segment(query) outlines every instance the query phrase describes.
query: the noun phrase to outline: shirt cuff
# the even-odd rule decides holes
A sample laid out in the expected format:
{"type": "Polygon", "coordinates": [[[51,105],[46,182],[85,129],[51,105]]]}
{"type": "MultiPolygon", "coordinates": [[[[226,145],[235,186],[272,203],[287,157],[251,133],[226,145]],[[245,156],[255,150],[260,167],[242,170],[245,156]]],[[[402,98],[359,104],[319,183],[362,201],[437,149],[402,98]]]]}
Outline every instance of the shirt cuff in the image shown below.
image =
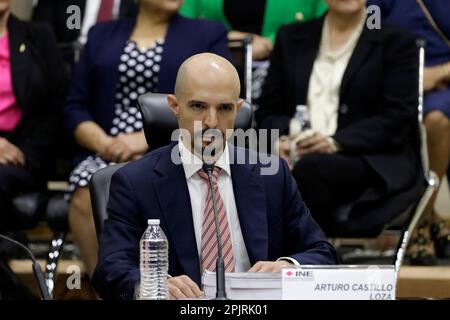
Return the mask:
{"type": "Polygon", "coordinates": [[[297,267],[300,267],[301,266],[299,262],[296,260],[290,257],[281,257],[276,260],[277,261],[287,261],[293,264],[297,267]]]}

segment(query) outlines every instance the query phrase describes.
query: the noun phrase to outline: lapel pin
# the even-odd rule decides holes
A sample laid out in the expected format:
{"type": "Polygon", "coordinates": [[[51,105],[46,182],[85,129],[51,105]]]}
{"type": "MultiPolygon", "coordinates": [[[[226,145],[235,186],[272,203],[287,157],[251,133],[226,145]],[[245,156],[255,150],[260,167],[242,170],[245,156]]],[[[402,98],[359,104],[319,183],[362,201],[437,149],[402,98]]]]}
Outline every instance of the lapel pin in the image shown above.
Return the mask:
{"type": "Polygon", "coordinates": [[[302,21],[304,18],[304,14],[301,12],[297,12],[295,15],[296,22],[297,21],[302,21]]]}
{"type": "Polygon", "coordinates": [[[26,46],[23,42],[20,46],[19,50],[21,53],[25,52],[26,48],[26,46]]]}

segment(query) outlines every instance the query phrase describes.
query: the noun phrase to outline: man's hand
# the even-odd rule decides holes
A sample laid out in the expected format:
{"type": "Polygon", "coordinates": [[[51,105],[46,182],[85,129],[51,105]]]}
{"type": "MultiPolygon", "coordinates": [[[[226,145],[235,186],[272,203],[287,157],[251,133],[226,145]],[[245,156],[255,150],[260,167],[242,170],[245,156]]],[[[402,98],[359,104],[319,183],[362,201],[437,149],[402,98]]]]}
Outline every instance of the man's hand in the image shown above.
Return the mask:
{"type": "Polygon", "coordinates": [[[329,137],[317,132],[311,137],[297,143],[297,155],[300,157],[304,155],[311,154],[332,154],[336,152],[336,148],[329,142],[329,137]]]}
{"type": "Polygon", "coordinates": [[[169,298],[173,300],[175,299],[192,298],[201,298],[204,294],[199,288],[196,283],[187,276],[183,275],[184,276],[173,277],[168,279],[167,282],[169,293],[169,298]]]}
{"type": "Polygon", "coordinates": [[[283,267],[295,267],[295,265],[288,261],[282,260],[273,262],[269,261],[260,261],[255,264],[252,268],[248,270],[248,272],[252,272],[271,273],[279,273],[282,271],[283,267]]]}
{"type": "Polygon", "coordinates": [[[10,143],[7,139],[3,138],[0,137],[0,164],[5,165],[13,165],[25,167],[25,157],[21,150],[14,145],[10,143]]]}

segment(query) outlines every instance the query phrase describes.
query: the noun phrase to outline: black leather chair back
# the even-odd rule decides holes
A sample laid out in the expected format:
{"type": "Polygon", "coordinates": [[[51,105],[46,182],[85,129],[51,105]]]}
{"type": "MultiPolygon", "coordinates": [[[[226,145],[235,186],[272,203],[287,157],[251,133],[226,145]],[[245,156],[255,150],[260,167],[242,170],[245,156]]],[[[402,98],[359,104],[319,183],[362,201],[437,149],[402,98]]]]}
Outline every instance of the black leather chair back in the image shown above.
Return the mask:
{"type": "Polygon", "coordinates": [[[108,202],[110,185],[112,175],[119,169],[127,163],[121,163],[119,164],[112,165],[98,171],[94,174],[92,176],[89,186],[95,226],[97,235],[97,239],[99,240],[102,229],[104,221],[107,217],[107,212],[106,207],[108,202]]]}
{"type": "MultiPolygon", "coordinates": [[[[166,145],[170,143],[172,134],[178,127],[178,123],[176,118],[169,106],[167,100],[167,94],[159,94],[149,93],[139,97],[138,101],[138,105],[141,112],[144,124],[144,130],[147,142],[151,150],[153,150],[166,145]]],[[[251,128],[253,119],[253,112],[251,104],[246,101],[245,100],[237,116],[235,124],[235,128],[246,130],[251,128]]]]}

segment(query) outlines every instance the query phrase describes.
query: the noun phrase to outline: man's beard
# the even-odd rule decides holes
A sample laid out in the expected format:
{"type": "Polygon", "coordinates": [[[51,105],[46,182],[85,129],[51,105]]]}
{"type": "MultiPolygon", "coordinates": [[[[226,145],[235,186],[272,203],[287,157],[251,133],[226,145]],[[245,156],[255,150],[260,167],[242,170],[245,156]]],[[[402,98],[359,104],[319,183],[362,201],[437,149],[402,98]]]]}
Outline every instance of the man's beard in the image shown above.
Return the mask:
{"type": "Polygon", "coordinates": [[[226,138],[224,133],[217,129],[211,129],[207,128],[194,134],[193,144],[193,150],[197,155],[201,154],[201,160],[208,162],[215,162],[224,150],[225,146],[226,138]],[[205,146],[203,142],[205,138],[211,142],[205,146]]]}

